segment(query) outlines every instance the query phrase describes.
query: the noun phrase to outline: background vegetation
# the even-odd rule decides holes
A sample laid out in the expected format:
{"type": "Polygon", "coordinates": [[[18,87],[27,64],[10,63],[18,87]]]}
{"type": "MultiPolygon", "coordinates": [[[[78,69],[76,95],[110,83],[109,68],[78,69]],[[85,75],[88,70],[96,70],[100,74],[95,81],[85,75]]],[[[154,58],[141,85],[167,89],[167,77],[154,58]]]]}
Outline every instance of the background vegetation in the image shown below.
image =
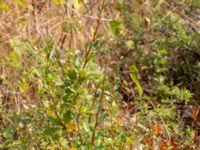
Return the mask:
{"type": "Polygon", "coordinates": [[[140,150],[144,149],[151,150],[177,150],[181,149],[186,150],[198,149],[200,145],[200,116],[199,112],[200,88],[200,0],[194,0],[60,0],[0,0],[0,127],[0,149],[22,150],[31,149],[86,150],[90,149],[101,150],[119,149],[123,150],[130,149],[140,150]]]}

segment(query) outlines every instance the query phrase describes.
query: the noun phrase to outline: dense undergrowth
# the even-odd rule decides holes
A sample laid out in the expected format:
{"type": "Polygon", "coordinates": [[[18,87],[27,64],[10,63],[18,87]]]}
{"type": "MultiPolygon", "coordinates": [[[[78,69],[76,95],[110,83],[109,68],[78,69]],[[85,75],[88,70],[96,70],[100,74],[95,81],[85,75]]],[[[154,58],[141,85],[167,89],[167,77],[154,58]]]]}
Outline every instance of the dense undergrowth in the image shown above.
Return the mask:
{"type": "Polygon", "coordinates": [[[83,150],[94,149],[132,149],[187,150],[198,149],[200,141],[200,116],[199,112],[200,88],[200,26],[199,22],[200,12],[200,0],[184,0],[180,1],[172,0],[102,0],[98,1],[82,0],[17,0],[13,1],[5,0],[0,0],[0,33],[0,145],[0,149],[68,149],[72,150],[79,149],[83,150]]]}

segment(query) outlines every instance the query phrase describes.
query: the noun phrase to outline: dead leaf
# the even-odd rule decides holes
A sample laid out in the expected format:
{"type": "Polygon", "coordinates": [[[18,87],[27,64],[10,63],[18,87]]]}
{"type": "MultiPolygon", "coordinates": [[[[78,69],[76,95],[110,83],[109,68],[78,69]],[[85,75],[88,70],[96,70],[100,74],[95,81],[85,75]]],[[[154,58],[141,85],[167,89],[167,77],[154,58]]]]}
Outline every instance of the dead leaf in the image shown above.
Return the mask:
{"type": "Polygon", "coordinates": [[[143,144],[147,146],[149,150],[153,148],[153,143],[152,139],[148,136],[145,136],[143,139],[143,144]]]}
{"type": "Polygon", "coordinates": [[[145,17],[144,22],[145,29],[146,28],[148,28],[150,26],[151,22],[151,20],[147,17],[145,17]]]}
{"type": "Polygon", "coordinates": [[[200,144],[200,136],[195,136],[194,139],[195,144],[199,146],[200,144]]]}
{"type": "Polygon", "coordinates": [[[120,108],[125,111],[128,110],[133,109],[137,106],[136,105],[134,102],[130,102],[126,103],[124,101],[120,108]]]}
{"type": "Polygon", "coordinates": [[[192,111],[192,117],[194,120],[195,122],[197,119],[197,117],[199,113],[199,107],[197,108],[193,108],[192,111]]]}
{"type": "Polygon", "coordinates": [[[161,141],[160,145],[159,146],[160,150],[169,150],[167,149],[174,150],[179,150],[179,145],[176,143],[171,139],[167,140],[165,140],[161,141]]]}
{"type": "Polygon", "coordinates": [[[137,3],[141,5],[142,3],[143,5],[143,1],[141,0],[136,0],[137,3]]]}
{"type": "Polygon", "coordinates": [[[73,132],[78,130],[78,128],[76,124],[74,123],[70,123],[66,125],[67,132],[73,132]]]}
{"type": "Polygon", "coordinates": [[[161,124],[156,124],[152,126],[152,131],[154,135],[159,136],[163,134],[164,130],[163,125],[161,124]]]}

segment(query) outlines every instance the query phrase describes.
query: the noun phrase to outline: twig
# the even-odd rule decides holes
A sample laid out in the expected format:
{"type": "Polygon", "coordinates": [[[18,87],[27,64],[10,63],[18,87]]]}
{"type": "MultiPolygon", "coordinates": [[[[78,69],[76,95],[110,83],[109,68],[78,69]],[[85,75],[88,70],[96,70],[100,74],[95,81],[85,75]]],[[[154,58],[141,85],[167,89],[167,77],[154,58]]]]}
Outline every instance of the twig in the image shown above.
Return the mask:
{"type": "Polygon", "coordinates": [[[95,42],[98,31],[101,21],[100,19],[103,12],[103,11],[105,4],[105,0],[103,0],[102,5],[100,9],[99,15],[99,19],[97,20],[97,24],[94,34],[92,38],[91,44],[89,46],[88,50],[86,49],[85,61],[84,62],[83,67],[84,69],[88,61],[88,57],[92,49],[93,44],[92,46],[92,44],[95,42]]]}
{"type": "MultiPolygon", "coordinates": [[[[91,142],[91,146],[94,146],[94,142],[95,138],[96,130],[99,122],[98,122],[100,111],[101,113],[101,108],[99,105],[99,107],[96,114],[96,119],[94,129],[92,136],[91,142]]],[[[100,100],[100,105],[102,105],[104,93],[105,91],[104,83],[105,85],[105,76],[103,79],[103,84],[102,82],[103,85],[102,92],[100,100]]]]}
{"type": "MultiPolygon", "coordinates": [[[[69,146],[71,146],[71,142],[70,138],[68,134],[66,125],[63,123],[62,119],[59,115],[57,108],[56,109],[56,106],[54,111],[56,116],[59,121],[59,122],[64,130],[66,131],[67,135],[67,139],[69,142],[69,146]]],[[[53,103],[55,103],[55,102],[54,98],[50,92],[48,92],[49,96],[50,96],[53,103]]]]}

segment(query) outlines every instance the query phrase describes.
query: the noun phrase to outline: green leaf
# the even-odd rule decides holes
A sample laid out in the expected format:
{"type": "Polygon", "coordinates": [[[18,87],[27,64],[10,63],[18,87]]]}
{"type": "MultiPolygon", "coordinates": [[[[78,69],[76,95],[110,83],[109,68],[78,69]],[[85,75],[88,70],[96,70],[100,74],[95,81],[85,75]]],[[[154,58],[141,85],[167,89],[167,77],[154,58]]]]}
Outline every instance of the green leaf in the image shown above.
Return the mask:
{"type": "Polygon", "coordinates": [[[58,5],[63,4],[67,1],[65,0],[53,0],[54,3],[58,5]]]}
{"type": "Polygon", "coordinates": [[[134,65],[133,65],[129,68],[130,70],[131,76],[135,76],[133,77],[136,78],[138,81],[140,78],[140,77],[137,67],[134,65]]]}
{"type": "Polygon", "coordinates": [[[129,68],[130,70],[130,75],[132,80],[135,84],[137,88],[140,98],[141,97],[143,93],[143,90],[141,86],[139,81],[140,77],[137,67],[134,65],[133,65],[129,68]]]}
{"type": "Polygon", "coordinates": [[[12,51],[11,53],[10,51],[9,57],[11,61],[18,61],[20,57],[18,53],[16,51],[12,51]]]}
{"type": "Polygon", "coordinates": [[[67,74],[70,80],[76,80],[77,78],[77,73],[75,69],[70,69],[67,74]]]}
{"type": "Polygon", "coordinates": [[[26,92],[29,90],[29,84],[25,82],[23,83],[19,86],[19,87],[21,91],[26,92]]]}
{"type": "Polygon", "coordinates": [[[17,39],[10,39],[9,42],[9,44],[14,51],[15,51],[20,55],[24,52],[29,50],[33,48],[32,47],[29,42],[17,39]]]}
{"type": "Polygon", "coordinates": [[[13,137],[13,132],[12,128],[8,127],[7,127],[3,133],[3,137],[7,139],[12,139],[13,137]]]}
{"type": "Polygon", "coordinates": [[[108,118],[108,114],[105,112],[101,112],[99,116],[99,121],[102,121],[106,119],[107,116],[108,118]]]}
{"type": "Polygon", "coordinates": [[[111,34],[115,36],[121,34],[123,32],[124,28],[123,24],[121,22],[114,20],[110,22],[109,25],[110,30],[111,34]]]}
{"type": "Polygon", "coordinates": [[[133,144],[133,140],[129,137],[128,136],[124,139],[126,139],[126,144],[129,145],[133,144]]]}
{"type": "Polygon", "coordinates": [[[162,55],[167,55],[168,53],[168,51],[164,49],[158,49],[157,52],[162,55]]]}
{"type": "Polygon", "coordinates": [[[73,6],[77,11],[81,11],[81,10],[83,6],[84,5],[83,0],[73,0],[73,6]]]}
{"type": "Polygon", "coordinates": [[[55,125],[61,125],[60,120],[59,122],[58,118],[51,116],[48,117],[51,122],[55,125]]]}
{"type": "Polygon", "coordinates": [[[9,10],[9,7],[7,3],[4,2],[4,0],[0,0],[0,9],[1,9],[6,12],[10,11],[9,10]]]}
{"type": "Polygon", "coordinates": [[[31,120],[32,119],[28,116],[24,116],[22,119],[22,123],[25,124],[29,123],[31,120]]]}
{"type": "Polygon", "coordinates": [[[63,121],[66,123],[68,123],[73,119],[74,115],[71,111],[67,111],[63,116],[63,121]]]}
{"type": "Polygon", "coordinates": [[[23,8],[27,8],[27,4],[25,0],[15,0],[15,3],[22,7],[23,8]]]}
{"type": "Polygon", "coordinates": [[[59,128],[51,127],[49,128],[48,128],[44,131],[44,135],[50,135],[55,133],[58,129],[59,128]]]}

